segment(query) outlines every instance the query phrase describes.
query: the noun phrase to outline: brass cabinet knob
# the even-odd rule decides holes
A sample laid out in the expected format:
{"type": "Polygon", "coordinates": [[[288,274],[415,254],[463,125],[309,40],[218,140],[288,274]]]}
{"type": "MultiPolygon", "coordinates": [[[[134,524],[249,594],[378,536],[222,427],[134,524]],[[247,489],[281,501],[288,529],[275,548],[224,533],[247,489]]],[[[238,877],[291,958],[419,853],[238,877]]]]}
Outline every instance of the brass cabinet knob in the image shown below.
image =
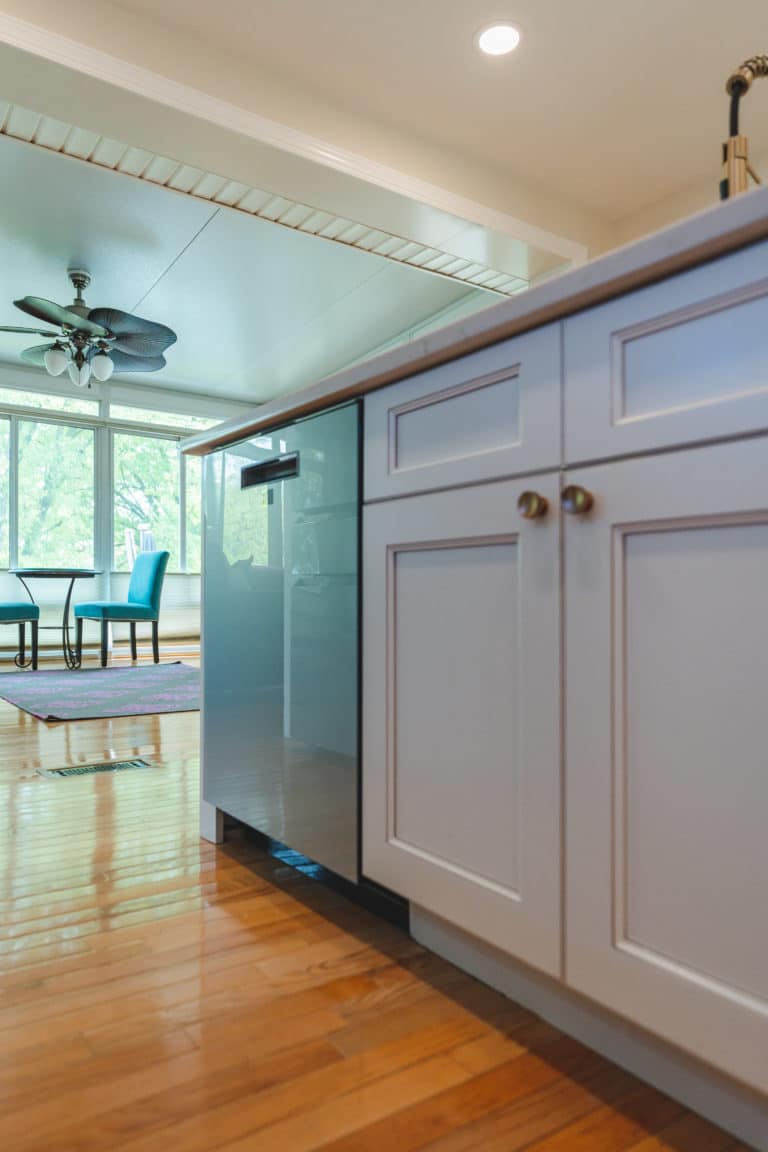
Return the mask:
{"type": "Polygon", "coordinates": [[[568,485],[561,491],[561,501],[564,512],[576,515],[582,515],[588,512],[592,508],[594,501],[593,494],[581,486],[577,485],[568,485]]]}
{"type": "Polygon", "coordinates": [[[546,498],[533,491],[524,491],[517,500],[517,508],[523,518],[531,520],[545,516],[548,509],[548,502],[546,498]]]}

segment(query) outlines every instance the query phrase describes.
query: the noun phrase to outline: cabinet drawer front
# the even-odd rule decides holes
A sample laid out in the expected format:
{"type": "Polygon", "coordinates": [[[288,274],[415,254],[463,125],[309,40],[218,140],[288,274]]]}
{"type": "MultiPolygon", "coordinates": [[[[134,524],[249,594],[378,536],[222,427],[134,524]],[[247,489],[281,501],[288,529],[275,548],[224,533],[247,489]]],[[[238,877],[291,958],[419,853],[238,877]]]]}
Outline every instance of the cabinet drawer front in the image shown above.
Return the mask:
{"type": "Polygon", "coordinates": [[[558,466],[560,457],[560,328],[556,324],[521,337],[484,349],[370,394],[365,400],[365,500],[371,500],[508,476],[558,466]]]}
{"type": "Polygon", "coordinates": [[[768,441],[759,438],[574,470],[569,479],[594,493],[594,507],[586,517],[569,517],[566,527],[566,776],[567,974],[574,987],[763,1092],[768,1084],[768,839],[765,833],[768,792],[765,685],[768,677],[768,441]]]}
{"type": "Polygon", "coordinates": [[[768,428],[768,244],[762,243],[583,313],[566,321],[564,345],[566,462],[570,463],[618,456],[768,428]]]}
{"type": "Polygon", "coordinates": [[[533,486],[550,504],[546,517],[524,521],[515,507],[520,493],[530,482],[505,482],[375,504],[364,508],[363,837],[365,874],[498,947],[556,975],[560,964],[559,570],[556,477],[537,477],[533,486]]]}

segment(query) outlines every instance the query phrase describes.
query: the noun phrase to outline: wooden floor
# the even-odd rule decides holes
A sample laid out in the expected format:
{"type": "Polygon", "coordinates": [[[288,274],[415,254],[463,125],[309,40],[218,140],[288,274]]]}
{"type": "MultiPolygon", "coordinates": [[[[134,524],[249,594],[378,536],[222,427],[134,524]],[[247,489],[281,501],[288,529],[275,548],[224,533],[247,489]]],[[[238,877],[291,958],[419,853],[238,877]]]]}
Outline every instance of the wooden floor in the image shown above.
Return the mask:
{"type": "Polygon", "coordinates": [[[0,901],[0,1148],[16,1151],[125,1152],[301,1152],[305,1150],[481,1152],[735,1152],[744,1146],[419,947],[398,931],[269,857],[241,834],[218,850],[198,839],[198,715],[193,713],[46,725],[0,700],[0,901]],[[53,780],[38,770],[139,755],[153,761],[152,769],[53,780]]]}

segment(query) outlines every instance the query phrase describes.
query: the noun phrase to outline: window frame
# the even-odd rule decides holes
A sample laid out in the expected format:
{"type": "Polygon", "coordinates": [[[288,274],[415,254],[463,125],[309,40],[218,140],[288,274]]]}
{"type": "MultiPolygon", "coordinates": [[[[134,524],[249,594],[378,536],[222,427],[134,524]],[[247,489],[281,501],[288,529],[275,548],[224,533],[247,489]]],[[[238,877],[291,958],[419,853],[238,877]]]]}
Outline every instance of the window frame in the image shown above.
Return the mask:
{"type": "MultiPolygon", "coordinates": [[[[199,428],[117,419],[110,416],[110,405],[131,406],[159,412],[172,412],[176,415],[207,416],[222,421],[249,410],[249,404],[169,390],[159,390],[117,382],[94,386],[85,397],[98,404],[95,414],[70,413],[57,409],[3,403],[3,388],[53,395],[52,381],[35,373],[2,365],[0,369],[0,415],[9,421],[8,558],[9,568],[18,566],[18,516],[19,420],[89,429],[94,433],[94,566],[107,576],[108,581],[126,574],[115,567],[114,516],[114,434],[121,432],[174,442],[178,445],[188,436],[199,434],[199,428]]],[[[187,457],[179,450],[177,482],[179,487],[179,568],[168,574],[199,578],[200,572],[188,569],[187,522],[187,457]]],[[[54,392],[76,399],[83,399],[83,392],[57,380],[54,392]]]]}

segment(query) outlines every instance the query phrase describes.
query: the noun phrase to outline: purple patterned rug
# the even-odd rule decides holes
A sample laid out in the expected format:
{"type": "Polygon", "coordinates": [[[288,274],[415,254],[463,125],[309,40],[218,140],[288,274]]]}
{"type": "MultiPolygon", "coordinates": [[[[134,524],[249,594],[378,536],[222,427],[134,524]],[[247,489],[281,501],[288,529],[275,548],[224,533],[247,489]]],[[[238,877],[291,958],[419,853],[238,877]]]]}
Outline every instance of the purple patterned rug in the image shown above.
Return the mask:
{"type": "Polygon", "coordinates": [[[44,720],[76,720],[145,714],[200,710],[200,669],[178,662],[164,664],[152,664],[118,668],[24,672],[0,674],[0,698],[44,720]]]}

